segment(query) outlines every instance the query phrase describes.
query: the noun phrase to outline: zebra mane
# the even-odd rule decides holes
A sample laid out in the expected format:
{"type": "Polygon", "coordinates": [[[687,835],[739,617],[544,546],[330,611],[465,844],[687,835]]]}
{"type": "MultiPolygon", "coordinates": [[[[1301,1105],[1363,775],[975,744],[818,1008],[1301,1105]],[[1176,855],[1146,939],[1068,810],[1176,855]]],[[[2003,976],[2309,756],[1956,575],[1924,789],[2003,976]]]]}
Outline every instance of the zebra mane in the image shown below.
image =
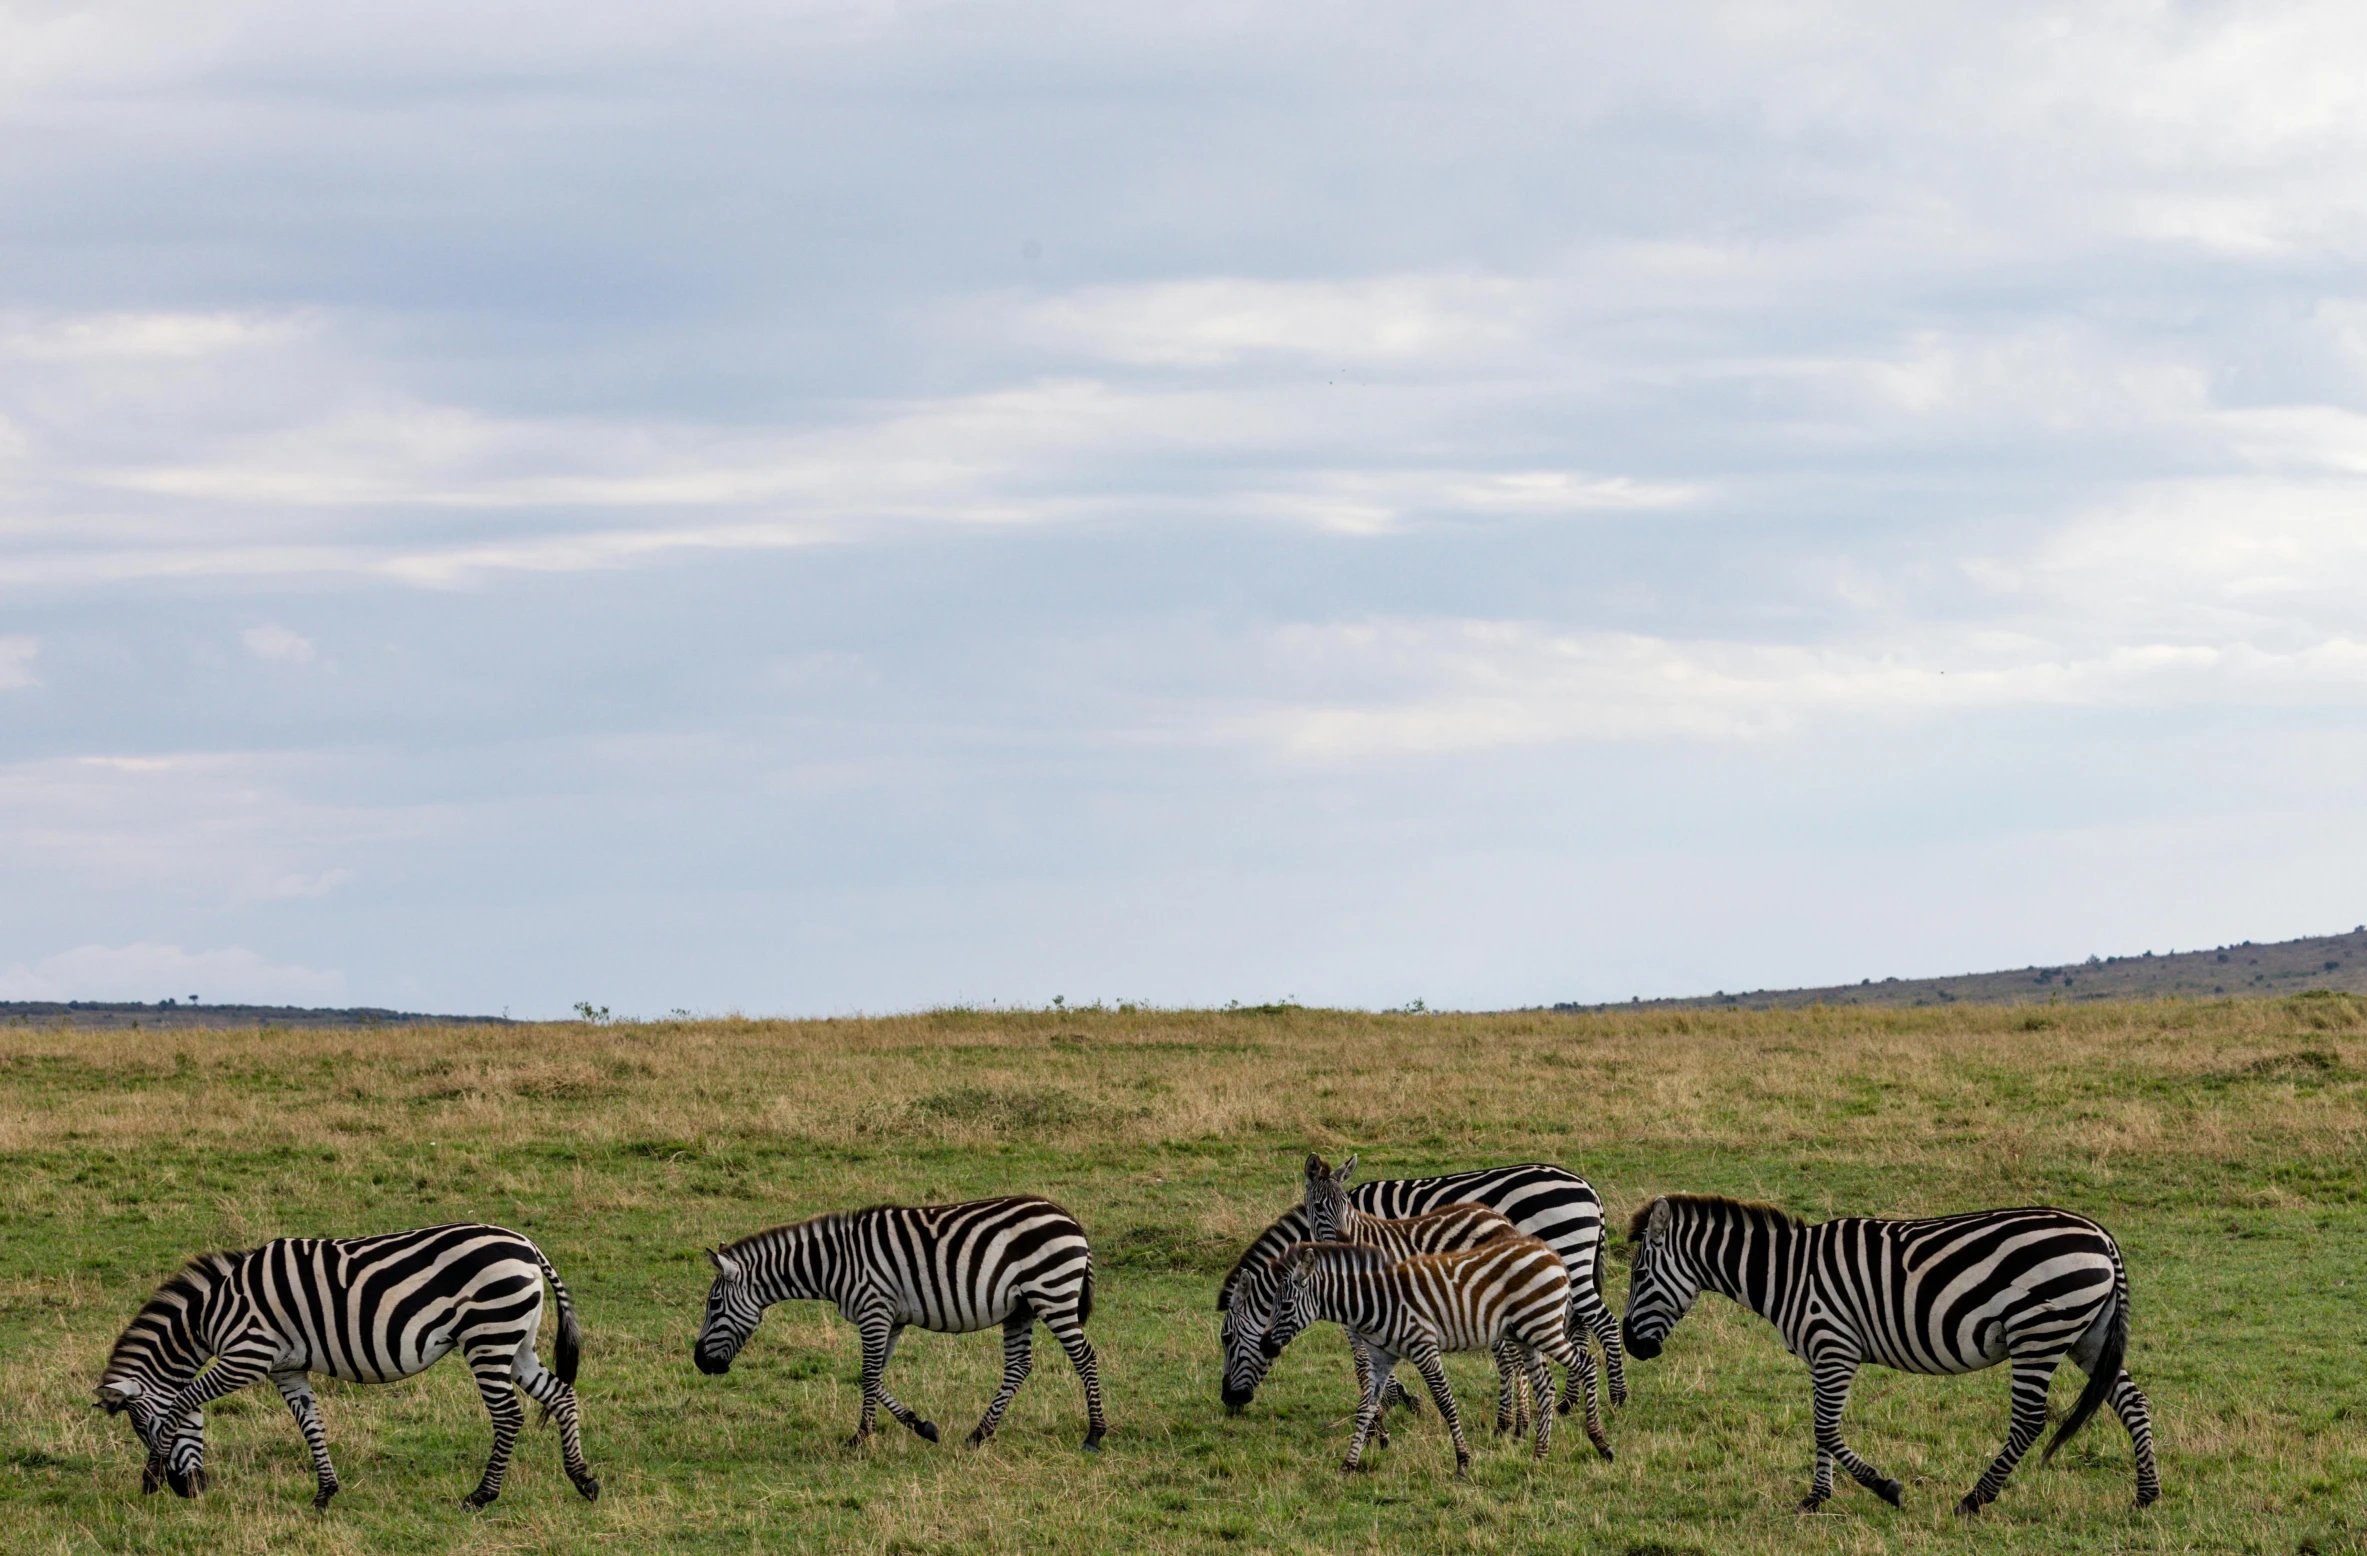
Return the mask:
{"type": "Polygon", "coordinates": [[[1261,1232],[1239,1258],[1220,1284],[1216,1305],[1219,1312],[1229,1311],[1234,1293],[1246,1277],[1265,1266],[1284,1249],[1302,1240],[1307,1228],[1302,1206],[1292,1206],[1261,1232]]]}
{"type": "Polygon", "coordinates": [[[1291,1244],[1276,1262],[1283,1265],[1313,1263],[1329,1269],[1344,1269],[1364,1273],[1377,1273],[1392,1268],[1398,1262],[1387,1251],[1362,1245],[1303,1241],[1291,1244]]]}
{"type": "Polygon", "coordinates": [[[178,1271],[161,1283],[120,1336],[110,1353],[106,1371],[111,1372],[128,1350],[146,1349],[135,1345],[135,1337],[142,1333],[141,1318],[170,1302],[195,1308],[213,1286],[254,1250],[223,1250],[194,1256],[178,1271]]]}
{"type": "Polygon", "coordinates": [[[799,1221],[772,1226],[719,1246],[715,1252],[727,1257],[738,1256],[743,1250],[832,1222],[848,1222],[875,1212],[912,1208],[888,1203],[882,1203],[851,1210],[824,1212],[799,1221]]]}
{"type": "Polygon", "coordinates": [[[1664,1195],[1647,1202],[1636,1210],[1630,1220],[1628,1238],[1631,1243],[1641,1243],[1651,1213],[1656,1206],[1665,1202],[1675,1211],[1695,1210],[1738,1212],[1753,1217],[1770,1219],[1788,1228],[1804,1227],[1807,1223],[1789,1211],[1770,1204],[1746,1201],[1727,1196],[1679,1193],[1664,1195]]]}

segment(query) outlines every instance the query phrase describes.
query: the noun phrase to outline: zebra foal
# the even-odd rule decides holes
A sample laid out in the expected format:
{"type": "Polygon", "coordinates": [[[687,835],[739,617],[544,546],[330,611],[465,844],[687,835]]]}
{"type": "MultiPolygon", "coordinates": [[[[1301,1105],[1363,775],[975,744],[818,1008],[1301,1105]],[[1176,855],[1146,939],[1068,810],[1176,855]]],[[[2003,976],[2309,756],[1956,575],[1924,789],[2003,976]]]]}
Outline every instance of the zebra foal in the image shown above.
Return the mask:
{"type": "Polygon", "coordinates": [[[1856,1370],[1868,1363],[1925,1374],[1961,1374],[2011,1360],[2013,1414],[2006,1446],[1955,1510],[1969,1516],[1993,1500],[2046,1423],[2048,1383],[2066,1356],[2089,1375],[2078,1402],[2045,1451],[2048,1459],[2108,1400],[2133,1440],[2139,1508],[2160,1495],[2148,1404],[2125,1370],[2131,1302],[2125,1266],[2111,1234],[2087,1218],[2049,1208],[1999,1209],[1925,1220],[1838,1219],[1811,1226],[1779,1209],[1710,1196],[1672,1195],[1650,1201],[1632,1219],[1634,1261],[1624,1330],[1632,1354],[1650,1360],[1704,1289],[1727,1296],[1773,1322],[1789,1348],[1811,1367],[1817,1459],[1812,1489],[1799,1511],[1814,1511],[1832,1495],[1834,1463],[1894,1506],[1902,1505],[1902,1487],[1847,1447],[1839,1424],[1856,1370]]]}
{"type": "MultiPolygon", "coordinates": [[[[1310,1154],[1305,1165],[1302,1210],[1309,1226],[1309,1241],[1346,1243],[1377,1249],[1397,1261],[1426,1253],[1457,1251],[1483,1245],[1499,1237],[1521,1235],[1503,1214],[1477,1203],[1457,1202],[1411,1217],[1387,1218],[1366,1214],[1349,1201],[1347,1187],[1358,1160],[1351,1154],[1335,1171],[1318,1155],[1310,1154]]],[[[1526,1424],[1521,1412],[1523,1365],[1517,1350],[1508,1343],[1495,1348],[1499,1385],[1496,1431],[1519,1432],[1526,1424]]],[[[1372,1365],[1364,1347],[1351,1335],[1349,1339],[1361,1396],[1372,1365]]],[[[1383,1409],[1396,1402],[1415,1409],[1413,1398],[1395,1378],[1383,1392],[1383,1409]]],[[[1377,1440],[1386,1448],[1389,1440],[1384,1425],[1377,1440]]],[[[1253,1353],[1265,1360],[1262,1348],[1253,1353]]]]}
{"type": "MultiPolygon", "coordinates": [[[[1399,1220],[1455,1203],[1475,1203],[1503,1214],[1519,1231],[1547,1242],[1562,1259],[1570,1279],[1572,1333],[1592,1331],[1602,1346],[1611,1404],[1624,1404],[1627,1394],[1618,1321],[1602,1298],[1605,1228],[1601,1198],[1582,1177],[1549,1163],[1524,1163],[1423,1178],[1363,1181],[1347,1188],[1349,1203],[1366,1214],[1399,1220]]],[[[1275,1276],[1273,1261],[1293,1244],[1311,1239],[1303,1203],[1284,1212],[1252,1241],[1222,1281],[1215,1304],[1222,1315],[1222,1399],[1228,1410],[1239,1411],[1249,1403],[1270,1362],[1259,1345],[1268,1323],[1275,1276]]]]}
{"type": "MultiPolygon", "coordinates": [[[[1555,1387],[1546,1357],[1578,1373],[1591,1373],[1593,1356],[1570,1340],[1568,1274],[1555,1250],[1538,1239],[1516,1234],[1469,1250],[1394,1260],[1378,1249],[1338,1243],[1299,1243],[1282,1255],[1271,1323],[1261,1344],[1271,1357],[1313,1321],[1336,1322],[1373,1356],[1374,1366],[1363,1384],[1354,1434],[1343,1468],[1354,1471],[1380,1422],[1383,1398],[1398,1360],[1410,1361],[1424,1378],[1455,1445],[1457,1478],[1467,1478],[1471,1452],[1440,1356],[1445,1352],[1510,1348],[1520,1357],[1538,1401],[1533,1457],[1545,1457],[1555,1419],[1555,1387]]],[[[1612,1452],[1591,1409],[1585,1427],[1598,1453],[1608,1460],[1612,1452]]]]}
{"type": "Polygon", "coordinates": [[[581,1453],[576,1378],[582,1337],[567,1287],[533,1241],[500,1227],[463,1223],[353,1239],[281,1239],[253,1250],[201,1255],[163,1285],[122,1333],[96,1388],[98,1406],[111,1414],[127,1413],[148,1454],[142,1489],[151,1494],[164,1482],[183,1498],[204,1491],[203,1405],[268,1377],[277,1386],[311,1451],[318,1483],[313,1507],[323,1510],[340,1487],[308,1374],[318,1372],[357,1384],[387,1382],[419,1373],[457,1347],[470,1367],[496,1430],[493,1454],[467,1505],[480,1508],[497,1498],[524,1414],[515,1393],[522,1390],[559,1422],[565,1471],[586,1500],[601,1490],[581,1453]],[[547,1279],[559,1318],[553,1370],[543,1370],[534,1351],[547,1279]]]}
{"type": "Polygon", "coordinates": [[[1039,1317],[1062,1345],[1082,1381],[1090,1424],[1083,1448],[1097,1451],[1107,1430],[1095,1352],[1082,1330],[1092,1311],[1093,1279],[1090,1250],[1082,1227],[1066,1210],[1039,1196],[1013,1196],[959,1204],[918,1207],[884,1206],[827,1215],[767,1230],[707,1253],[716,1272],[694,1348],[695,1365],[710,1376],[725,1373],[772,1303],[785,1300],[830,1300],[860,1333],[863,1406],[851,1447],[869,1439],[879,1408],[928,1442],[939,1441],[937,1427],[887,1394],[881,1377],[903,1331],[913,1325],[933,1332],[966,1333],[1001,1324],[1005,1365],[1001,1386],[967,1442],[976,1447],[992,1435],[1032,1366],[1032,1327],[1039,1317]]]}

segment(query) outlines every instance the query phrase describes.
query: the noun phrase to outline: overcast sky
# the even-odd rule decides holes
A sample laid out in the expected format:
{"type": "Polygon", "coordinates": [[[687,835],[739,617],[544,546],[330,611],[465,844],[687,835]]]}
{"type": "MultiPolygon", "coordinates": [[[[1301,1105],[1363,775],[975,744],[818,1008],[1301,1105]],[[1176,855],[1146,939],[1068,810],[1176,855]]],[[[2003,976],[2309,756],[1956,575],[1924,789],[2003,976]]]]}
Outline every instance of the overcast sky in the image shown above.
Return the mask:
{"type": "Polygon", "coordinates": [[[955,1001],[1303,1001],[1481,1007],[1938,973],[2348,929],[2367,898],[2367,11],[2355,5],[1000,5],[64,5],[0,7],[0,997],[261,1000],[532,1014],[886,1010],[955,1001]]]}

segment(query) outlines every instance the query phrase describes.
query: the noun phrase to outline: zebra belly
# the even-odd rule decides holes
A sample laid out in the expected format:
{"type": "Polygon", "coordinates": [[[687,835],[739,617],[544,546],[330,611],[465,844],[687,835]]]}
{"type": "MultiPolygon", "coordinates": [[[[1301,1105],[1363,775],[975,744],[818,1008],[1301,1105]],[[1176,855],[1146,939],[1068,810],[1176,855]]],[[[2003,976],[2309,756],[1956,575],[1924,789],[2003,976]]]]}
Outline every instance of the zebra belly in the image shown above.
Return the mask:
{"type": "Polygon", "coordinates": [[[898,1294],[894,1309],[895,1323],[938,1333],[968,1333],[1000,1325],[1018,1309],[1022,1302],[1018,1291],[1007,1289],[974,1303],[960,1294],[932,1299],[911,1291],[898,1294]]]}

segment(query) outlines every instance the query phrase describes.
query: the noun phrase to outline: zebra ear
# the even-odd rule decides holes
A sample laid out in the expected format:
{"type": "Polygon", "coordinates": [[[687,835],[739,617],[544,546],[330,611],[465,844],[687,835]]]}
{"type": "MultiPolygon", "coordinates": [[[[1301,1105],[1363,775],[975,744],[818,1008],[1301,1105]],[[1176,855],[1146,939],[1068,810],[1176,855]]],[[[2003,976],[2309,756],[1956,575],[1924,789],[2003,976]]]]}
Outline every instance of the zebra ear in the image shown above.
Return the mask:
{"type": "Polygon", "coordinates": [[[1310,1182],[1318,1181],[1329,1174],[1328,1164],[1319,1155],[1310,1153],[1305,1164],[1305,1176],[1310,1182]]]}
{"type": "Polygon", "coordinates": [[[1352,1176],[1357,1163],[1357,1156],[1351,1153],[1343,1161],[1333,1175],[1338,1184],[1345,1186],[1352,1176]]]}
{"type": "Polygon", "coordinates": [[[1673,1216],[1668,1200],[1664,1197],[1654,1201],[1647,1216],[1644,1240],[1648,1243],[1658,1243],[1666,1239],[1673,1216]]]}

